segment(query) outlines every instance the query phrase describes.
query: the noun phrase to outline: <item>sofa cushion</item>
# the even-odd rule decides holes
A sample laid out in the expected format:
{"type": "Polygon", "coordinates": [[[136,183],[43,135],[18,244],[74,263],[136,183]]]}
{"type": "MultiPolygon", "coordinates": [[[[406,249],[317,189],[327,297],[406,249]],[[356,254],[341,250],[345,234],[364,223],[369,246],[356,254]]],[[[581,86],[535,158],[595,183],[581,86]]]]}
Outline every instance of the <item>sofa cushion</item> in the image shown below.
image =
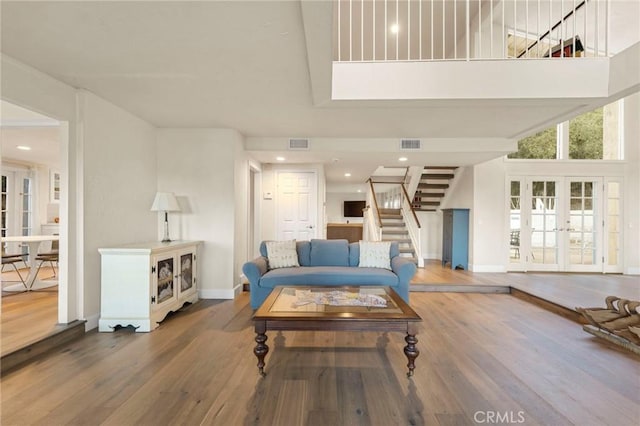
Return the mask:
{"type": "MultiPolygon", "coordinates": [[[[359,266],[360,249],[359,242],[349,243],[349,266],[353,266],[355,267],[359,266]]],[[[395,241],[391,241],[390,248],[390,252],[389,256],[391,260],[392,259],[400,254],[399,249],[399,244],[395,241]]]]}
{"type": "Polygon", "coordinates": [[[310,241],[297,241],[296,247],[298,254],[298,259],[300,266],[311,266],[310,260],[311,246],[310,241]]]}
{"type": "Polygon", "coordinates": [[[359,266],[359,242],[349,243],[349,266],[354,267],[355,267],[359,266]]]}
{"type": "Polygon", "coordinates": [[[259,283],[260,287],[265,287],[272,288],[278,285],[325,285],[329,286],[336,285],[373,285],[394,287],[398,285],[398,279],[397,275],[388,270],[376,268],[364,268],[315,266],[316,267],[294,268],[284,268],[272,270],[263,275],[259,283]]]}
{"type": "Polygon", "coordinates": [[[360,256],[359,267],[367,267],[391,269],[390,260],[390,241],[360,241],[360,256]]]}
{"type": "MultiPolygon", "coordinates": [[[[310,254],[311,246],[309,241],[296,241],[296,249],[298,256],[298,261],[300,266],[310,266],[310,254]]],[[[268,257],[267,254],[266,243],[270,241],[262,241],[259,248],[260,255],[264,257],[268,257]]]]}
{"type": "Polygon", "coordinates": [[[313,239],[311,241],[310,266],[349,266],[349,250],[348,241],[345,239],[327,240],[313,239]]]}
{"type": "Polygon", "coordinates": [[[298,256],[296,249],[296,244],[295,240],[290,240],[288,241],[270,241],[266,243],[267,255],[269,268],[272,269],[292,267],[299,267],[298,256]]]}

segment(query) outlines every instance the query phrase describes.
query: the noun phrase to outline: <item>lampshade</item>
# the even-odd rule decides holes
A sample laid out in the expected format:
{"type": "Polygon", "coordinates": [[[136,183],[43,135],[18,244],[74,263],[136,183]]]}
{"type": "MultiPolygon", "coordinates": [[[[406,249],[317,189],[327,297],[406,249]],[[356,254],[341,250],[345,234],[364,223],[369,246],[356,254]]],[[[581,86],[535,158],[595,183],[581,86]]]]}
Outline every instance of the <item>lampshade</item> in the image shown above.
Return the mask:
{"type": "Polygon", "coordinates": [[[151,211],[181,211],[180,207],[174,193],[170,192],[157,192],[155,198],[151,207],[151,211]]]}

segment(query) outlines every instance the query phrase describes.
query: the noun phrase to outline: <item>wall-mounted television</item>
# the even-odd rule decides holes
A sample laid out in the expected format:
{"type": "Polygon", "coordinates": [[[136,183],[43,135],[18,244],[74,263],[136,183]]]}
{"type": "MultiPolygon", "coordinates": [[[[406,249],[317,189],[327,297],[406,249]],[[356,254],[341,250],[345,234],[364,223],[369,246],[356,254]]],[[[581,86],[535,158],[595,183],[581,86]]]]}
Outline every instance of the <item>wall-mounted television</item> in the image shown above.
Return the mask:
{"type": "Polygon", "coordinates": [[[363,210],[366,206],[366,201],[344,201],[343,208],[343,217],[363,217],[363,210]]]}

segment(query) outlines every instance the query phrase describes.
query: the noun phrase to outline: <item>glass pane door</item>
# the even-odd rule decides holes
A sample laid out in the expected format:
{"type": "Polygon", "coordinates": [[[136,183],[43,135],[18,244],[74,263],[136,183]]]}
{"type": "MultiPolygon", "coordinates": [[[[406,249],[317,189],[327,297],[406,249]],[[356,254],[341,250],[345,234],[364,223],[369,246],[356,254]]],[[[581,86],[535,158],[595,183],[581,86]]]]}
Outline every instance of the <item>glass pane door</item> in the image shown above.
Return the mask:
{"type": "Polygon", "coordinates": [[[602,183],[600,179],[592,178],[568,178],[568,186],[569,196],[564,231],[566,246],[565,256],[566,262],[566,270],[586,272],[602,270],[600,248],[600,239],[603,222],[600,213],[602,183]]]}
{"type": "Polygon", "coordinates": [[[559,262],[558,231],[558,191],[560,187],[559,182],[555,180],[532,180],[530,183],[531,194],[530,203],[530,217],[529,221],[530,231],[530,251],[528,261],[530,265],[535,267],[529,269],[544,270],[557,270],[559,262]]]}

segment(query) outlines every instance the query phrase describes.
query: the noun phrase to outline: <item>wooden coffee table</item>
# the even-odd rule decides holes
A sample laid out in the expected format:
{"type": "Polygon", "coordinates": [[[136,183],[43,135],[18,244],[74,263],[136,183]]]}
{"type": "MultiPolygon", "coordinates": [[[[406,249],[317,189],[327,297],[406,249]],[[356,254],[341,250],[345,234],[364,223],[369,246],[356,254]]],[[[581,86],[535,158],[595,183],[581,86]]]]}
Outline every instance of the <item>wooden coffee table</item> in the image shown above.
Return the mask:
{"type": "Polygon", "coordinates": [[[384,332],[397,331],[406,333],[404,352],[408,360],[408,377],[412,376],[415,368],[415,360],[419,354],[416,335],[417,323],[423,320],[392,288],[367,286],[355,287],[284,286],[277,286],[256,312],[253,317],[256,332],[254,353],[258,359],[259,373],[264,377],[265,357],[268,351],[266,330],[346,331],[379,331],[384,332]],[[314,296],[319,292],[326,292],[340,291],[347,300],[365,297],[372,295],[386,299],[386,307],[348,306],[339,306],[311,303],[298,306],[300,291],[312,292],[314,296]]]}

